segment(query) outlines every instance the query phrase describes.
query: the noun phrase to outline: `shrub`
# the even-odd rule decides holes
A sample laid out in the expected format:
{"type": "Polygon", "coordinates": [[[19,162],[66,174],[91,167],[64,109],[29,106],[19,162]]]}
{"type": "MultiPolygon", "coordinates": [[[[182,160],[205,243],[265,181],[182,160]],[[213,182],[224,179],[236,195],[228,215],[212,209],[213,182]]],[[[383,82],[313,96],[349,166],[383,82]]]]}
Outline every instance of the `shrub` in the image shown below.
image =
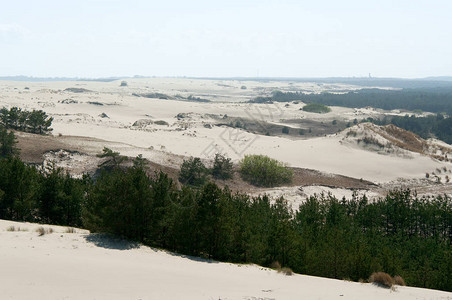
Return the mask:
{"type": "Polygon", "coordinates": [[[233,164],[230,159],[219,153],[216,153],[212,170],[212,174],[214,178],[219,179],[223,179],[223,180],[232,178],[233,174],[233,164]]]}
{"type": "Polygon", "coordinates": [[[257,186],[262,186],[269,187],[276,186],[282,184],[291,182],[293,175],[292,170],[283,163],[264,155],[246,155],[240,162],[240,173],[243,179],[257,186]]]}
{"type": "Polygon", "coordinates": [[[393,277],[394,281],[394,284],[401,286],[406,286],[405,280],[401,277],[401,276],[397,275],[393,277]]]}
{"type": "Polygon", "coordinates": [[[121,81],[120,86],[123,87],[128,86],[128,83],[125,81],[121,81]]]}
{"type": "Polygon", "coordinates": [[[306,105],[301,109],[304,111],[318,113],[327,113],[331,111],[331,110],[329,107],[322,104],[316,103],[310,103],[306,105]]]}
{"type": "Polygon", "coordinates": [[[390,288],[394,285],[394,279],[388,274],[384,272],[375,272],[373,273],[372,273],[369,279],[369,282],[381,286],[385,287],[390,288]]]}
{"type": "Polygon", "coordinates": [[[207,173],[207,169],[200,159],[200,158],[196,157],[194,158],[192,157],[187,160],[183,161],[179,175],[179,180],[181,183],[196,186],[202,185],[206,180],[207,173]]]}

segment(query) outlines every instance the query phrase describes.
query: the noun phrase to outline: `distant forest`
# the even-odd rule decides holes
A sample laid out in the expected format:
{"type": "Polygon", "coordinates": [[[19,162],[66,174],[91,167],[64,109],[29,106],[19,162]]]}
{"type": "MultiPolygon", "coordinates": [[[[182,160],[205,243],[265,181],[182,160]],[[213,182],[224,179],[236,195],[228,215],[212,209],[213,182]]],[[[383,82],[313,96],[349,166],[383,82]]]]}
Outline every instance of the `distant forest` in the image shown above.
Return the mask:
{"type": "Polygon", "coordinates": [[[369,121],[379,125],[383,125],[392,124],[399,127],[417,134],[425,139],[433,137],[437,138],[447,143],[452,144],[452,105],[452,88],[438,88],[434,89],[416,89],[394,90],[366,89],[340,94],[325,93],[317,94],[305,94],[302,92],[288,92],[274,91],[271,96],[262,96],[254,98],[250,102],[255,103],[282,102],[301,101],[305,103],[347,107],[354,108],[373,107],[388,110],[398,109],[419,112],[423,111],[437,113],[433,116],[421,117],[413,115],[386,117],[382,119],[374,119],[370,118],[363,121],[369,121]]]}
{"type": "Polygon", "coordinates": [[[443,141],[449,144],[452,144],[452,117],[445,117],[441,114],[437,114],[436,116],[418,117],[413,115],[387,117],[380,120],[370,118],[366,120],[378,125],[385,125],[392,124],[396,126],[412,132],[416,134],[425,139],[429,138],[434,137],[443,141]]]}
{"type": "Polygon", "coordinates": [[[306,94],[302,92],[290,92],[274,91],[271,96],[261,96],[250,100],[251,103],[282,102],[301,101],[307,103],[318,103],[326,105],[356,108],[371,107],[389,110],[397,109],[415,111],[414,110],[437,113],[444,113],[452,115],[452,87],[444,87],[440,88],[411,89],[395,90],[371,89],[363,89],[340,94],[328,93],[328,92],[317,94],[306,94]]]}

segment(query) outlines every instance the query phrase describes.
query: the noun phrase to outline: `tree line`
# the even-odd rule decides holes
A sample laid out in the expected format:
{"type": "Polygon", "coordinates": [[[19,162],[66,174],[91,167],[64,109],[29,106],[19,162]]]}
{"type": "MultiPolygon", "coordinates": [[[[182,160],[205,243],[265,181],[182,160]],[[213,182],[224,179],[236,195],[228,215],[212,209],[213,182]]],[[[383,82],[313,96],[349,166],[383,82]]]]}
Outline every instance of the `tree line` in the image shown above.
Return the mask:
{"type": "Polygon", "coordinates": [[[52,131],[51,127],[53,118],[48,116],[45,111],[39,110],[34,110],[30,111],[20,108],[16,107],[12,107],[8,110],[6,107],[0,108],[0,127],[38,134],[46,134],[52,131]]]}
{"type": "Polygon", "coordinates": [[[161,172],[150,175],[141,157],[134,158],[132,167],[125,168],[113,163],[104,168],[96,179],[86,176],[80,179],[73,178],[54,166],[39,169],[24,163],[16,156],[9,155],[0,160],[0,218],[4,219],[83,227],[95,232],[106,232],[149,245],[185,254],[231,262],[252,263],[268,266],[277,261],[282,265],[300,273],[342,279],[358,280],[368,278],[373,272],[382,271],[405,278],[408,285],[452,291],[452,200],[448,197],[420,198],[408,190],[397,190],[376,201],[369,201],[366,196],[354,196],[350,199],[337,199],[331,195],[318,195],[310,197],[294,212],[284,198],[272,200],[265,195],[254,197],[244,194],[231,192],[227,187],[222,189],[209,180],[199,187],[184,186],[179,189],[168,175],[161,172]]]}
{"type": "Polygon", "coordinates": [[[412,132],[416,134],[425,139],[434,137],[439,139],[449,144],[452,144],[452,117],[441,114],[431,115],[424,117],[419,117],[414,115],[396,116],[387,117],[380,119],[371,119],[366,120],[374,123],[378,125],[383,125],[392,124],[396,126],[412,132]]]}
{"type": "Polygon", "coordinates": [[[398,109],[415,110],[419,110],[436,113],[446,113],[452,116],[452,89],[448,87],[440,88],[409,89],[395,90],[373,89],[362,89],[354,91],[344,91],[344,93],[333,93],[325,92],[318,94],[308,94],[301,92],[289,92],[275,91],[269,96],[259,96],[249,101],[253,103],[301,101],[305,103],[317,103],[332,106],[337,106],[353,108],[373,107],[388,110],[398,109]]]}

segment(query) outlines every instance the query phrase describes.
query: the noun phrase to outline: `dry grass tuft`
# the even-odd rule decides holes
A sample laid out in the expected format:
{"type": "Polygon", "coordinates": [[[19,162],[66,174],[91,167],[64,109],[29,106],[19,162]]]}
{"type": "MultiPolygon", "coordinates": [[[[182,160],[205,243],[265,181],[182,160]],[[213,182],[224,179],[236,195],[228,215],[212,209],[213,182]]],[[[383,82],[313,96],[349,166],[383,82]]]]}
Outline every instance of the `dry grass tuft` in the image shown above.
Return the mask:
{"type": "Polygon", "coordinates": [[[406,285],[405,281],[401,276],[398,275],[394,276],[394,279],[393,277],[395,285],[403,286],[407,286],[406,285]]]}
{"type": "Polygon", "coordinates": [[[53,229],[52,228],[48,228],[46,229],[42,226],[38,228],[37,227],[36,232],[38,232],[39,236],[42,236],[46,234],[50,234],[53,233],[53,229]]]}
{"type": "Polygon", "coordinates": [[[13,232],[17,230],[16,229],[14,226],[11,226],[7,228],[7,231],[13,232]]]}
{"type": "Polygon", "coordinates": [[[10,232],[21,231],[28,231],[28,229],[26,228],[14,227],[16,226],[11,226],[6,229],[6,230],[10,232]]]}
{"type": "Polygon", "coordinates": [[[270,264],[270,268],[277,270],[280,270],[281,268],[281,264],[277,261],[275,261],[270,264]]]}
{"type": "Polygon", "coordinates": [[[394,279],[388,274],[384,272],[376,272],[372,273],[369,279],[369,282],[383,287],[390,288],[394,285],[394,279]]]}
{"type": "Polygon", "coordinates": [[[67,227],[65,231],[65,233],[76,233],[76,229],[72,227],[67,227]]]}
{"type": "Polygon", "coordinates": [[[282,273],[287,276],[292,276],[294,274],[292,270],[291,269],[287,267],[284,267],[278,270],[279,273],[282,273]]]}
{"type": "Polygon", "coordinates": [[[270,264],[270,268],[274,269],[275,270],[279,273],[283,273],[285,275],[290,276],[294,274],[292,270],[290,268],[286,267],[282,267],[280,263],[277,261],[275,261],[270,264]]]}

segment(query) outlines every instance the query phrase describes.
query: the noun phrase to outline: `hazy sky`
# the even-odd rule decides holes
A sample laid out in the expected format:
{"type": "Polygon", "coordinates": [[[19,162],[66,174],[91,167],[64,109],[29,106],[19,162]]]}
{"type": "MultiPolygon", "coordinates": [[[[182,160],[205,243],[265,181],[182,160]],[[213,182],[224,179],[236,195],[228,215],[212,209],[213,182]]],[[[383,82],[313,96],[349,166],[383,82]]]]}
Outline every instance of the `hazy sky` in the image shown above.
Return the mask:
{"type": "Polygon", "coordinates": [[[76,0],[41,1],[2,0],[0,11],[0,76],[8,75],[90,77],[148,75],[163,76],[272,76],[295,77],[358,76],[393,77],[418,77],[452,75],[452,0],[447,0],[355,0],[269,1],[239,0],[217,1],[192,0],[186,1],[164,0],[157,1],[109,0],[76,0]]]}

